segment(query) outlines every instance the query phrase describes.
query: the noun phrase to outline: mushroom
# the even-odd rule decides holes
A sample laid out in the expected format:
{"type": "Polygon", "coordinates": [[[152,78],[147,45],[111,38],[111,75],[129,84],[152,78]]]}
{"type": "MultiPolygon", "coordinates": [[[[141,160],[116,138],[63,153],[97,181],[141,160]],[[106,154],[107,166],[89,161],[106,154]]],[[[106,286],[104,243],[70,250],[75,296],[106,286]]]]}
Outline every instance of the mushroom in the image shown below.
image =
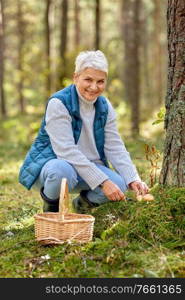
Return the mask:
{"type": "Polygon", "coordinates": [[[148,201],[153,201],[154,199],[153,195],[149,194],[145,194],[143,197],[143,200],[148,201]]]}
{"type": "Polygon", "coordinates": [[[143,200],[146,201],[153,201],[154,199],[153,195],[149,194],[144,194],[146,195],[141,196],[143,195],[139,195],[135,198],[139,201],[143,200]]]}
{"type": "Polygon", "coordinates": [[[142,195],[139,195],[136,197],[138,201],[141,201],[142,199],[142,195]]]}

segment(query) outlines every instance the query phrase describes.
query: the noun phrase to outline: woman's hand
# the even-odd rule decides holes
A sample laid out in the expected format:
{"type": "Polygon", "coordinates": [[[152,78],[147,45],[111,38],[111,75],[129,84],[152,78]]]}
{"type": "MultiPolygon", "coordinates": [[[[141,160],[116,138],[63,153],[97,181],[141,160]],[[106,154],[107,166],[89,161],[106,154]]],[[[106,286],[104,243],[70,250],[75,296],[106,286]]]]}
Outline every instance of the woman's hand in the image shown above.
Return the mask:
{"type": "Polygon", "coordinates": [[[107,180],[103,182],[102,186],[102,190],[105,195],[108,199],[112,201],[116,201],[125,200],[125,196],[123,192],[121,191],[119,187],[110,180],[107,180]]]}
{"type": "Polygon", "coordinates": [[[148,193],[149,189],[147,185],[146,184],[146,183],[138,181],[134,181],[130,183],[129,186],[130,188],[136,192],[136,196],[142,195],[146,195],[144,194],[148,193]]]}

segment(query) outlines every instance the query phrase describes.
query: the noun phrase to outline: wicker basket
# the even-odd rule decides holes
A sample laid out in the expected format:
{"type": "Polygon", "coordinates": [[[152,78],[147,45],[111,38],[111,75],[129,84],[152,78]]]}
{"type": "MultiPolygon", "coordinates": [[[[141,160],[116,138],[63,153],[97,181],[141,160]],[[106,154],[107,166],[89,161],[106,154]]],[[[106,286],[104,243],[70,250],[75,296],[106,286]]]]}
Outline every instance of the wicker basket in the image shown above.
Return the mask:
{"type": "Polygon", "coordinates": [[[62,244],[65,242],[69,242],[73,241],[81,243],[85,243],[91,241],[93,236],[94,223],[95,219],[93,216],[89,215],[72,213],[68,213],[69,201],[69,195],[68,190],[67,179],[62,179],[60,196],[59,207],[59,213],[48,212],[35,215],[35,232],[36,240],[40,243],[44,245],[51,244],[62,244]]]}

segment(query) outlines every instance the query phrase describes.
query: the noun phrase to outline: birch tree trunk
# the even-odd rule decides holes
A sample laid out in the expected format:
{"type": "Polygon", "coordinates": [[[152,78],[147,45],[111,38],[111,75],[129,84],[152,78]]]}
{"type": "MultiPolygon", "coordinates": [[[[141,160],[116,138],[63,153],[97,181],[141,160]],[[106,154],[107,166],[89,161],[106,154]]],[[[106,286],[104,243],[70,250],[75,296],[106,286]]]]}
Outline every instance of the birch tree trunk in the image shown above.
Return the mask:
{"type": "Polygon", "coordinates": [[[168,82],[166,100],[166,109],[165,124],[166,136],[162,169],[160,176],[160,183],[164,185],[183,187],[185,186],[185,50],[185,0],[168,0],[167,16],[168,50],[168,82]]]}

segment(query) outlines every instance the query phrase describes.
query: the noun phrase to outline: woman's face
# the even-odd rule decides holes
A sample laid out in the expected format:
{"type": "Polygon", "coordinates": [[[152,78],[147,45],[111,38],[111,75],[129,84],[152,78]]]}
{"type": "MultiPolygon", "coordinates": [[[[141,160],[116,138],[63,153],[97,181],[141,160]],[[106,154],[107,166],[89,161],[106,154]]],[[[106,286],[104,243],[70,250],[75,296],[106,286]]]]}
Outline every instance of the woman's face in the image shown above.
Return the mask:
{"type": "Polygon", "coordinates": [[[107,80],[107,76],[106,73],[100,70],[95,69],[91,68],[87,68],[82,71],[78,73],[74,73],[74,77],[73,78],[76,85],[82,97],[89,101],[92,101],[100,95],[102,94],[105,89],[107,80]]]}

